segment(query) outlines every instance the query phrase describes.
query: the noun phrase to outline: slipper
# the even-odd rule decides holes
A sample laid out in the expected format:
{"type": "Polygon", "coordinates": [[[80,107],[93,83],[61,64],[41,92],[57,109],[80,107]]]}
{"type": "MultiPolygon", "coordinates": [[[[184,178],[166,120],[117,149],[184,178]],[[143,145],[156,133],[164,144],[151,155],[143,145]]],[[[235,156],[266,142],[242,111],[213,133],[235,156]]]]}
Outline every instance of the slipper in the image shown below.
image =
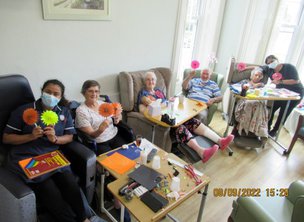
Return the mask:
{"type": "Polygon", "coordinates": [[[233,140],[234,139],[234,135],[231,134],[226,137],[221,139],[220,140],[219,145],[220,143],[220,148],[221,150],[225,150],[233,140]]]}
{"type": "Polygon", "coordinates": [[[204,163],[206,163],[213,155],[219,148],[219,146],[215,144],[215,146],[214,144],[211,148],[205,149],[204,149],[202,161],[204,163]]]}

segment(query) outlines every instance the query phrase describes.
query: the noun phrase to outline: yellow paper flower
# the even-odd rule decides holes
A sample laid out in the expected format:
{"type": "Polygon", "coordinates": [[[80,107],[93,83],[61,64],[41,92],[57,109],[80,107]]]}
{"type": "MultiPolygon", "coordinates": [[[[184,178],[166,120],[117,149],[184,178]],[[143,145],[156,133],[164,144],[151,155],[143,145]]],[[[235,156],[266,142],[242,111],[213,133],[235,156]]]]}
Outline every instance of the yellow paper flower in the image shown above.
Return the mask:
{"type": "Polygon", "coordinates": [[[55,125],[58,121],[58,116],[54,111],[48,110],[46,111],[44,111],[41,116],[41,119],[43,123],[47,126],[51,125],[55,125]]]}

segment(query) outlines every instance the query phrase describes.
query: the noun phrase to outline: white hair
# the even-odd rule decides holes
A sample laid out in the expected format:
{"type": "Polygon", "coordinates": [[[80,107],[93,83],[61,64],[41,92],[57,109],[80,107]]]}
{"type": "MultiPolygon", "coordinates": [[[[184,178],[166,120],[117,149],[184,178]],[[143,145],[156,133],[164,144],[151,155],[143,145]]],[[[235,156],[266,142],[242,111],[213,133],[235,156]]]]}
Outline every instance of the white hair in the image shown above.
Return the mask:
{"type": "Polygon", "coordinates": [[[150,74],[155,81],[157,80],[156,74],[152,71],[149,71],[147,72],[146,72],[144,76],[144,77],[145,82],[147,78],[150,74]]]}
{"type": "Polygon", "coordinates": [[[259,72],[260,74],[261,72],[264,77],[263,70],[261,67],[257,67],[255,68],[251,71],[250,79],[252,79],[255,74],[259,72]]]}

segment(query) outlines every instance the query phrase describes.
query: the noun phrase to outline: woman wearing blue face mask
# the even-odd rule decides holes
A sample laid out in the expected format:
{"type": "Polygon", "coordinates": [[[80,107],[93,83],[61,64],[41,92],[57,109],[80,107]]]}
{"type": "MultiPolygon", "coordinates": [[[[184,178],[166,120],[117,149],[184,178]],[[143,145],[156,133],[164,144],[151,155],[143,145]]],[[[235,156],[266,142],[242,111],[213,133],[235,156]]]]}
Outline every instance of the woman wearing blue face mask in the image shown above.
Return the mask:
{"type": "Polygon", "coordinates": [[[60,81],[53,79],[45,82],[42,88],[42,97],[35,102],[23,105],[15,110],[11,115],[4,131],[3,138],[3,143],[12,145],[9,155],[9,160],[7,166],[9,170],[18,176],[29,186],[34,190],[36,197],[40,204],[44,206],[56,221],[89,221],[86,216],[84,203],[81,197],[80,189],[69,166],[53,171],[33,179],[28,179],[18,164],[19,161],[28,158],[33,157],[54,151],[59,149],[59,145],[65,144],[71,142],[75,131],[70,113],[64,106],[67,102],[64,96],[65,87],[60,81]],[[54,126],[46,125],[39,119],[34,125],[28,125],[22,120],[23,112],[29,108],[33,108],[40,114],[47,110],[53,110],[58,116],[59,121],[54,126]]]}
{"type": "MultiPolygon", "coordinates": [[[[295,66],[291,64],[287,63],[278,63],[278,59],[273,55],[266,56],[265,62],[268,67],[267,73],[269,77],[276,86],[276,88],[285,88],[292,91],[296,92],[300,94],[302,100],[304,92],[303,86],[299,78],[297,70],[295,66]],[[275,73],[282,73],[282,79],[278,80],[273,79],[272,76],[275,73]]],[[[272,136],[276,136],[281,120],[283,124],[287,118],[293,109],[293,108],[297,106],[301,100],[291,100],[286,115],[287,116],[283,119],[284,111],[288,101],[275,101],[273,105],[273,109],[268,123],[268,129],[270,130],[269,135],[272,136]],[[279,115],[275,124],[271,130],[272,121],[273,121],[274,114],[279,108],[279,115]]]]}

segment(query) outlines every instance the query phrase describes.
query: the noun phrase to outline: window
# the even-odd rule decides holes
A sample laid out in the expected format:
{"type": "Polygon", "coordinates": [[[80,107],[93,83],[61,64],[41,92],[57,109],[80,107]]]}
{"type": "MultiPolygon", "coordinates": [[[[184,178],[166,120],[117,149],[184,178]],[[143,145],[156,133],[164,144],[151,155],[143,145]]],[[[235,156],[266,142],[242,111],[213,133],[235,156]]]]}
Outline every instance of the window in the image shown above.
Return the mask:
{"type": "Polygon", "coordinates": [[[303,0],[284,0],[280,5],[275,24],[272,34],[270,43],[267,51],[278,56],[280,60],[285,61],[287,56],[288,50],[292,40],[293,35],[296,29],[299,24],[301,13],[302,15],[303,8],[302,3],[303,5],[303,0]]]}
{"type": "MultiPolygon", "coordinates": [[[[280,5],[278,11],[275,23],[268,46],[266,56],[270,54],[274,54],[278,57],[280,62],[286,62],[294,64],[297,68],[299,73],[304,72],[304,65],[302,61],[304,49],[303,43],[304,33],[303,27],[304,21],[304,11],[303,13],[304,0],[283,0],[280,5]]],[[[304,83],[304,76],[299,75],[304,83]]]]}
{"type": "Polygon", "coordinates": [[[175,94],[181,92],[181,87],[183,79],[183,73],[186,68],[190,68],[191,63],[192,59],[199,60],[201,64],[200,68],[208,67],[209,63],[209,59],[213,54],[215,57],[215,52],[217,49],[219,37],[223,15],[224,8],[226,0],[188,0],[187,10],[185,23],[184,28],[182,33],[183,37],[183,42],[181,46],[179,61],[177,72],[177,79],[175,89],[175,94]]]}
{"type": "Polygon", "coordinates": [[[200,0],[189,0],[188,3],[187,14],[186,18],[185,27],[181,52],[181,56],[178,71],[177,81],[175,90],[175,94],[181,92],[182,88],[181,87],[183,79],[183,73],[184,69],[189,68],[192,58],[195,39],[197,29],[198,19],[199,8],[200,0]]]}

